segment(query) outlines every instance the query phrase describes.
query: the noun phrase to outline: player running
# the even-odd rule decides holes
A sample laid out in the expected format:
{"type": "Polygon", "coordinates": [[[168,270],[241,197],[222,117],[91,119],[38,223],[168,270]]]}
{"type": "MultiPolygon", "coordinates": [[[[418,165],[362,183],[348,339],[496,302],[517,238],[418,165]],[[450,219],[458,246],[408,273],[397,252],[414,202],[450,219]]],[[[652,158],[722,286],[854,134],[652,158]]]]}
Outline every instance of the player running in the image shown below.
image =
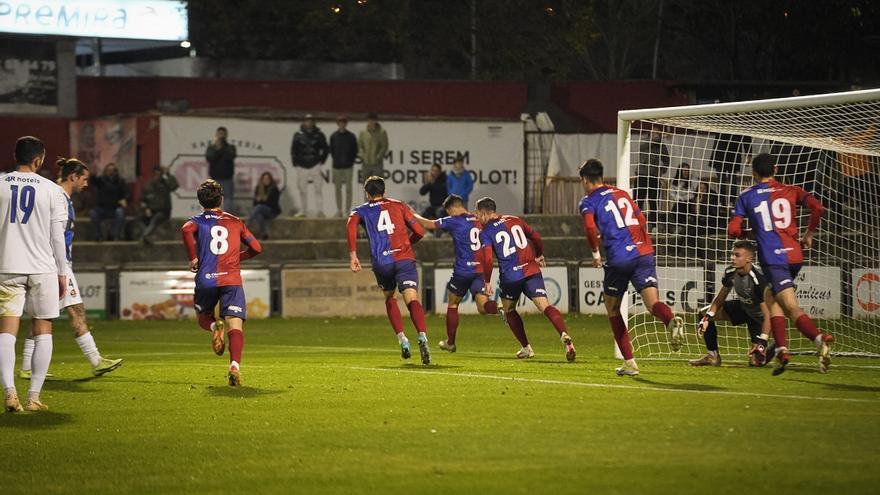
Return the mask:
{"type": "Polygon", "coordinates": [[[484,270],[488,272],[491,279],[492,264],[491,247],[482,246],[479,237],[482,226],[474,216],[468,212],[460,196],[453,194],[444,199],[443,206],[448,216],[435,220],[426,219],[417,214],[414,215],[421,226],[428,230],[442,230],[450,233],[455,247],[455,258],[452,276],[447,284],[447,300],[446,322],[447,340],[439,341],[439,347],[452,353],[456,352],[456,337],[459,321],[458,307],[461,301],[469,291],[473,295],[479,314],[498,314],[497,302],[490,299],[492,292],[491,284],[484,282],[484,270]]]}
{"type": "Polygon", "coordinates": [[[45,146],[38,138],[28,136],[17,139],[14,155],[17,165],[16,171],[0,175],[0,316],[0,380],[4,389],[6,411],[10,412],[47,410],[47,406],[40,401],[40,394],[51,360],[53,348],[51,320],[59,316],[59,301],[65,294],[67,283],[67,269],[64,236],[64,230],[67,219],[67,202],[61,188],[53,182],[37,174],[45,160],[45,146]],[[24,308],[33,318],[34,347],[31,378],[26,405],[22,409],[14,382],[15,344],[22,313],[24,308]]]}
{"type": "Polygon", "coordinates": [[[733,215],[728,226],[728,234],[735,238],[743,237],[745,233],[742,228],[743,219],[747,217],[757,242],[761,265],[770,283],[764,294],[764,299],[770,311],[770,324],[776,346],[774,376],[783,373],[788,362],[785,314],[794,322],[799,331],[816,345],[820,372],[825,373],[830,365],[830,346],[835,338],[829,333],[823,334],[816,326],[813,321],[800,307],[795,294],[794,281],[802,266],[803,260],[802,246],[807,249],[811,247],[814,234],[820,223],[825,208],[818,200],[800,187],[781,183],[775,179],[776,167],[776,157],[762,152],[752,160],[753,176],[757,184],[744,190],[737,199],[733,215]],[[810,220],[803,238],[798,240],[797,205],[802,205],[810,210],[810,220]]]}
{"type": "MultiPolygon", "coordinates": [[[[539,234],[520,218],[512,215],[499,215],[496,210],[496,202],[491,198],[485,197],[477,201],[475,216],[484,227],[480,235],[480,243],[492,249],[499,262],[501,295],[503,312],[506,322],[522,347],[516,354],[518,359],[532,358],[535,354],[528,340],[521,317],[515,309],[521,295],[525,294],[534,304],[538,310],[548,318],[558,333],[564,346],[567,360],[572,363],[576,357],[576,351],[561,314],[548,300],[543,277],[540,267],[545,266],[542,240],[539,234]]],[[[490,282],[491,270],[484,270],[483,276],[486,283],[490,282]]],[[[488,257],[487,266],[491,265],[491,252],[488,257]]]]}
{"type": "MultiPolygon", "coordinates": [[[[89,171],[85,164],[74,158],[68,159],[60,158],[56,163],[59,170],[59,184],[64,192],[67,202],[67,219],[64,235],[66,249],[67,279],[68,283],[66,292],[60,304],[61,309],[66,309],[76,341],[82,352],[91,365],[93,376],[100,376],[116,369],[123,364],[123,359],[113,359],[102,357],[87,324],[85,309],[72,266],[72,243],[74,236],[75,213],[71,197],[74,192],[78,193],[88,186],[89,171]]],[[[19,376],[25,379],[31,378],[32,357],[35,345],[32,332],[25,340],[23,352],[22,365],[19,376]]]]}
{"type": "Polygon", "coordinates": [[[630,283],[639,292],[646,308],[650,308],[651,314],[663,321],[670,334],[670,345],[675,352],[681,348],[684,327],[682,318],[675,316],[670,308],[659,299],[654,251],[644,215],[626,191],[603,183],[603,165],[599,160],[589,159],[581,166],[579,172],[581,183],[586,194],[580,202],[580,211],[583,219],[586,238],[592,250],[593,267],[603,267],[599,239],[606,252],[603,287],[606,309],[614,337],[625,361],[615,372],[619,375],[636,376],[640,371],[634,358],[626,324],[620,313],[621,302],[630,283]]]}
{"type": "Polygon", "coordinates": [[[212,348],[217,355],[223,355],[226,345],[225,331],[228,326],[230,364],[227,378],[229,386],[241,386],[240,367],[244,343],[243,324],[246,319],[246,301],[240,274],[240,262],[256,256],[262,251],[262,247],[240,219],[222,210],[223,202],[223,188],[218,182],[209,179],[202,183],[197,190],[197,197],[205,212],[192,218],[182,226],[182,237],[190,259],[189,270],[196,273],[194,305],[200,327],[212,333],[212,348]],[[215,319],[214,312],[219,300],[220,306],[220,319],[215,319]]]}
{"type": "Polygon", "coordinates": [[[766,352],[770,330],[770,315],[768,306],[764,302],[763,296],[768,283],[762,273],[753,264],[756,248],[751,241],[739,240],[734,243],[731,258],[731,266],[726,269],[722,281],[722,286],[710,305],[701,310],[701,318],[697,328],[698,335],[704,337],[708,353],[701,358],[688,361],[693,366],[721,366],[721,357],[718,350],[716,321],[729,321],[734,325],[747,324],[752,346],[748,354],[750,366],[762,367],[768,362],[766,352]],[[737,299],[726,300],[732,289],[737,299]]]}
{"type": "Polygon", "coordinates": [[[424,365],[431,365],[431,354],[426,336],[427,328],[424,310],[419,300],[418,287],[418,278],[412,244],[422,238],[425,232],[413,215],[412,211],[402,202],[385,197],[385,181],[379,176],[369,176],[363,184],[368,201],[352,210],[347,223],[347,232],[351,270],[356,273],[361,271],[362,267],[357,254],[357,226],[363,225],[370,245],[371,263],[379,288],[383,290],[387,315],[400,344],[402,359],[409,359],[411,355],[409,342],[404,332],[403,323],[394,290],[399,290],[409,310],[412,321],[418,332],[418,342],[421,360],[424,365]]]}

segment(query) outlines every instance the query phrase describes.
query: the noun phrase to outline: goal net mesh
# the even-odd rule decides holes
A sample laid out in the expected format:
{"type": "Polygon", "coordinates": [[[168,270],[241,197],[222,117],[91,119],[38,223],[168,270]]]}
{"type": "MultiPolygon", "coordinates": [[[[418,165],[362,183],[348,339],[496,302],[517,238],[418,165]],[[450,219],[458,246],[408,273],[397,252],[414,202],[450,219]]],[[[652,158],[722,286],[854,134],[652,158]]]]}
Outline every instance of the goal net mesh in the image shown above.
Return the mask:
{"type": "MultiPolygon", "coordinates": [[[[721,277],[728,264],[733,241],[726,236],[726,227],[739,191],[752,184],[750,161],[757,153],[768,152],[778,157],[778,180],[803,187],[823,203],[827,209],[798,279],[796,292],[802,309],[811,315],[821,329],[836,335],[835,354],[880,357],[880,192],[880,90],[872,100],[846,103],[804,105],[796,108],[754,108],[747,111],[731,111],[718,104],[718,113],[642,119],[629,122],[630,186],[636,200],[646,215],[655,246],[661,298],[687,322],[687,339],[679,355],[700,355],[706,348],[695,332],[698,309],[710,303],[721,284],[721,277]]],[[[636,294],[631,293],[629,308],[630,333],[637,356],[674,356],[665,327],[648,312],[636,294]]],[[[750,346],[747,328],[718,322],[719,352],[728,357],[746,356],[750,346]]],[[[789,323],[789,349],[793,352],[814,352],[816,348],[789,323]]],[[[798,221],[803,234],[809,216],[806,208],[799,208],[798,221]]]]}

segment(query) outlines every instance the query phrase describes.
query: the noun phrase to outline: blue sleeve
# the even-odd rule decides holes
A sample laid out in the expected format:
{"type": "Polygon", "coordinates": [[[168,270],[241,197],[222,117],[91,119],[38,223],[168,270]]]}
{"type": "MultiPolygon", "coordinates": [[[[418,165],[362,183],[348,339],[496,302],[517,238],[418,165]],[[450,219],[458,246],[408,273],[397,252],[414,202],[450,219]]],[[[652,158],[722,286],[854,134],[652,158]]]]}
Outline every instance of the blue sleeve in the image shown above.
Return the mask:
{"type": "Polygon", "coordinates": [[[589,199],[585,197],[580,203],[579,210],[582,216],[588,213],[593,213],[593,207],[589,199]]]}
{"type": "Polygon", "coordinates": [[[746,217],[746,207],[744,197],[746,196],[743,194],[738,197],[736,203],[735,202],[734,216],[742,217],[746,217]]]}
{"type": "Polygon", "coordinates": [[[451,216],[447,216],[434,220],[435,227],[441,230],[448,231],[452,228],[451,216]]]}

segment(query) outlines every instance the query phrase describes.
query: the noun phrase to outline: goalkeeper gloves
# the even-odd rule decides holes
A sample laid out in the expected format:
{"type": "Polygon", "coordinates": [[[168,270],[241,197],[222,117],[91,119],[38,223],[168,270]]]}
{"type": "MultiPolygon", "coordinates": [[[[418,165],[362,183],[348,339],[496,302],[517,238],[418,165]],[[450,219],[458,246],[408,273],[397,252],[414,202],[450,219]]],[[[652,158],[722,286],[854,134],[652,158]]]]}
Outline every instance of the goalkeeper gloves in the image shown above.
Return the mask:
{"type": "Polygon", "coordinates": [[[697,327],[697,333],[700,338],[702,338],[707,330],[710,323],[716,314],[712,311],[707,311],[700,321],[697,327]]]}

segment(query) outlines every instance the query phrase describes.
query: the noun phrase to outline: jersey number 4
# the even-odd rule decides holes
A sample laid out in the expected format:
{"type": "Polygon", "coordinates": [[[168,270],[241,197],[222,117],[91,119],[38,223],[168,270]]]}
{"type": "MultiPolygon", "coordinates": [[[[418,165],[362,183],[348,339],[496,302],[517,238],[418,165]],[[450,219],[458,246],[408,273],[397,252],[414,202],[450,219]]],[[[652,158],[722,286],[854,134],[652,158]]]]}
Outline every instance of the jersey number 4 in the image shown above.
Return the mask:
{"type": "Polygon", "coordinates": [[[391,220],[390,215],[388,210],[382,210],[379,216],[377,226],[377,230],[381,232],[384,231],[389,235],[393,234],[395,230],[395,226],[391,220]]]}
{"type": "Polygon", "coordinates": [[[758,206],[754,208],[755,212],[761,215],[761,222],[763,230],[769,232],[773,230],[774,226],[779,229],[786,229],[791,225],[792,219],[792,210],[790,202],[785,199],[780,198],[773,201],[769,206],[766,200],[761,202],[758,206]],[[771,223],[771,210],[773,219],[771,223]]]}
{"type": "Polygon", "coordinates": [[[16,223],[18,216],[18,208],[22,210],[22,217],[19,222],[26,225],[34,209],[36,195],[34,186],[23,186],[19,194],[19,185],[11,185],[11,201],[9,223],[16,223]]]}
{"type": "Polygon", "coordinates": [[[638,220],[635,216],[634,208],[631,202],[625,197],[617,198],[617,203],[610,199],[606,204],[604,210],[612,213],[615,219],[618,228],[622,228],[630,226],[634,226],[639,224],[638,220]]]}
{"type": "Polygon", "coordinates": [[[495,241],[500,244],[502,244],[502,252],[504,257],[508,257],[516,252],[516,248],[525,249],[528,245],[524,230],[518,225],[514,225],[510,230],[510,234],[503,230],[498,232],[495,237],[495,241]],[[513,239],[513,242],[516,247],[511,246],[511,235],[513,239]]]}

